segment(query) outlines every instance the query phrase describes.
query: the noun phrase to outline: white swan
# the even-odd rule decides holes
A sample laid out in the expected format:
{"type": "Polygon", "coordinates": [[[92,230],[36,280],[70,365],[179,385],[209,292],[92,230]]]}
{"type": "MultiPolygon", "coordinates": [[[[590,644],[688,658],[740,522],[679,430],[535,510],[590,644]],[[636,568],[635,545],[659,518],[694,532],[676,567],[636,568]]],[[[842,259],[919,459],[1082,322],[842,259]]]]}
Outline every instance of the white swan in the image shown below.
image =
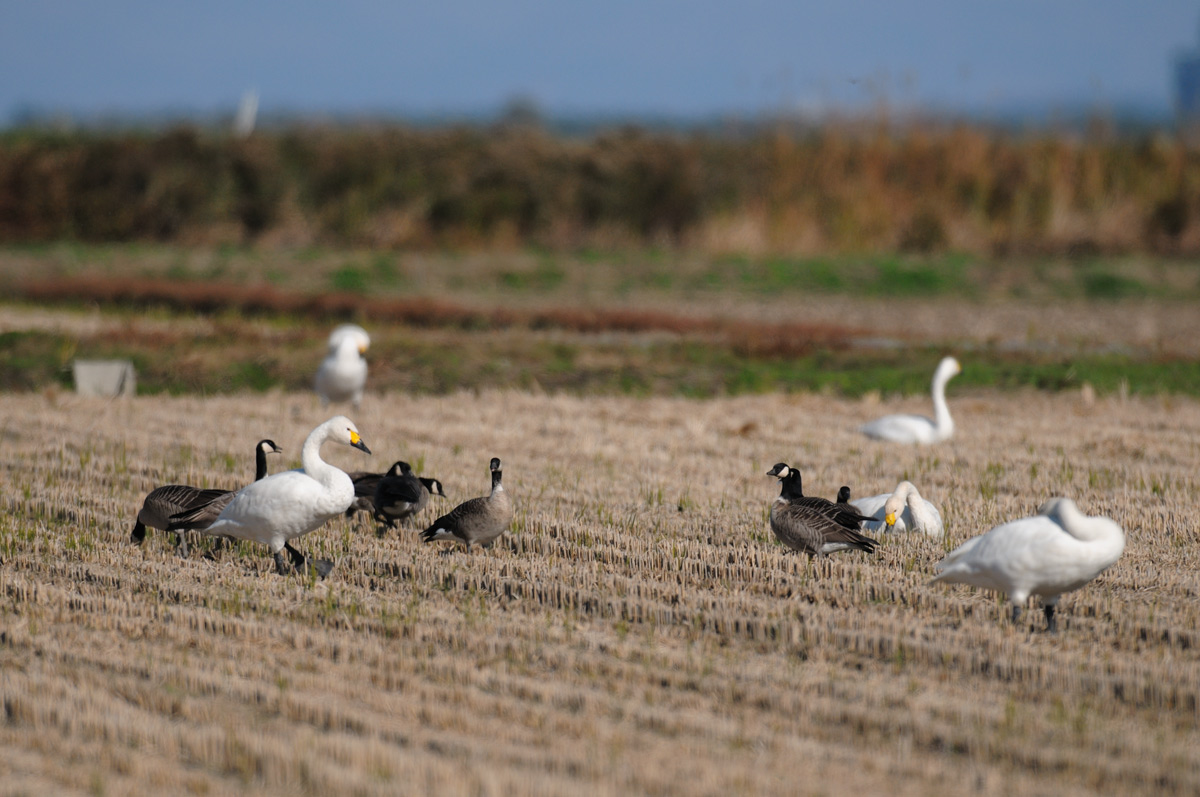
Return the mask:
{"type": "Polygon", "coordinates": [[[315,377],[315,389],[322,401],[322,406],[326,406],[331,402],[351,401],[356,409],[360,406],[367,378],[367,362],[363,358],[370,345],[369,335],[358,325],[346,324],[335,328],[329,337],[328,352],[321,364],[315,377]]]}
{"type": "MultiPolygon", "coordinates": [[[[250,484],[239,491],[204,533],[264,543],[270,548],[279,574],[286,574],[288,570],[282,551],[286,549],[294,566],[302,570],[308,563],[305,557],[290,545],[290,540],[316,529],[332,518],[344,513],[354,500],[354,486],[346,473],[320,459],[320,446],[327,441],[339,442],[370,453],[353,423],[345,416],[335,416],[314,429],[307,438],[301,451],[303,468],[276,474],[250,484]]],[[[311,564],[323,578],[333,566],[331,562],[319,560],[311,564]]]]}
{"type": "Polygon", "coordinates": [[[915,485],[908,481],[901,481],[893,492],[852,500],[848,502],[859,509],[859,513],[875,518],[863,524],[863,529],[876,532],[915,532],[940,540],[944,534],[944,527],[940,512],[934,504],[921,496],[915,485]]]}
{"type": "Polygon", "coordinates": [[[870,422],[860,428],[861,432],[871,438],[900,443],[934,443],[948,439],[953,435],[954,425],[945,398],[945,386],[950,379],[961,372],[961,366],[954,357],[946,356],[939,364],[932,379],[932,395],[935,413],[933,420],[923,416],[900,414],[886,416],[870,422]]]}
{"type": "Polygon", "coordinates": [[[1039,510],[1039,515],[1005,523],[965,542],[934,567],[940,572],[931,582],[961,583],[1006,593],[1013,605],[1012,620],[1017,621],[1022,606],[1030,595],[1041,595],[1049,632],[1056,630],[1054,614],[1060,595],[1084,586],[1117,561],[1125,546],[1125,536],[1121,527],[1108,517],[1083,515],[1071,499],[1051,498],[1039,510]]]}

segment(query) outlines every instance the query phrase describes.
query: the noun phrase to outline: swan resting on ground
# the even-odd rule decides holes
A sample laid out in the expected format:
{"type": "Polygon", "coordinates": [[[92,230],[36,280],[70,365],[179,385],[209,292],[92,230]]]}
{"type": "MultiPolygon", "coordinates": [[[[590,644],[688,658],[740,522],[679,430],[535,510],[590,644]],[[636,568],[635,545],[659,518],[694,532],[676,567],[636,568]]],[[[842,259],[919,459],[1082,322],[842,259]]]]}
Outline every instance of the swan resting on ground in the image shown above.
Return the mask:
{"type": "MultiPolygon", "coordinates": [[[[205,533],[259,542],[267,545],[273,555],[278,573],[286,575],[289,571],[282,552],[286,549],[294,566],[302,571],[310,562],[290,545],[290,541],[318,528],[329,520],[345,512],[354,500],[354,486],[346,473],[321,459],[320,448],[325,441],[334,441],[370,453],[353,423],[344,416],[336,416],[317,427],[308,435],[301,452],[302,468],[273,475],[249,485],[238,492],[205,533]]],[[[332,562],[318,560],[311,563],[318,574],[324,577],[332,568],[332,562]]]]}
{"type": "Polygon", "coordinates": [[[893,533],[915,532],[940,540],[944,534],[944,527],[940,512],[934,504],[921,496],[916,487],[910,481],[901,481],[892,493],[850,500],[850,504],[856,507],[860,513],[872,517],[862,526],[865,531],[893,533]]]}
{"type": "Polygon", "coordinates": [[[1018,620],[1022,606],[1030,595],[1042,595],[1048,632],[1056,631],[1055,608],[1061,595],[1084,586],[1117,561],[1126,545],[1122,527],[1107,517],[1084,515],[1070,498],[1056,497],[1043,504],[1038,515],[1015,520],[995,527],[986,533],[968,540],[945,557],[935,568],[940,573],[930,582],[961,583],[1007,594],[1013,606],[1013,622],[1018,620]]]}
{"type": "Polygon", "coordinates": [[[868,437],[889,442],[926,444],[943,441],[952,437],[954,426],[945,398],[945,386],[950,379],[962,371],[960,364],[954,357],[947,356],[939,363],[932,381],[931,389],[935,413],[934,420],[924,416],[905,414],[888,415],[870,422],[860,427],[860,431],[868,437]]]}
{"type": "Polygon", "coordinates": [[[356,325],[347,324],[335,328],[329,337],[328,352],[321,364],[315,378],[315,389],[321,399],[323,408],[331,402],[351,401],[356,409],[360,406],[367,378],[367,363],[363,357],[370,346],[370,339],[365,330],[356,325]]]}

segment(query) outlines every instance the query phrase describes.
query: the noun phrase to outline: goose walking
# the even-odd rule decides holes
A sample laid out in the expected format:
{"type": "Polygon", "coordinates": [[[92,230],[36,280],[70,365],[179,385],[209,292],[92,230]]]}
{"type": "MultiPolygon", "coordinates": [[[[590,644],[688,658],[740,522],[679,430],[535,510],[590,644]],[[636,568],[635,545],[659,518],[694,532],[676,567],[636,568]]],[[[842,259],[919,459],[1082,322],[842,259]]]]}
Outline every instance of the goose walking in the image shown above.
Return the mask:
{"type": "Polygon", "coordinates": [[[858,513],[850,504],[838,504],[819,497],[803,495],[800,472],[784,463],[778,463],[766,475],[778,477],[781,484],[781,492],[770,507],[770,525],[777,539],[792,550],[814,555],[824,555],[845,550],[861,550],[872,553],[878,542],[859,533],[861,523],[870,519],[858,513]]]}
{"type": "Polygon", "coordinates": [[[421,511],[428,505],[431,495],[445,496],[441,482],[436,479],[416,476],[408,462],[398,460],[377,483],[373,498],[376,519],[385,524],[390,529],[394,529],[397,522],[408,519],[421,511]]]}
{"type": "Polygon", "coordinates": [[[954,431],[954,426],[945,397],[945,386],[950,379],[961,372],[961,366],[955,358],[947,356],[941,361],[934,374],[931,387],[935,415],[934,419],[918,415],[900,414],[885,416],[863,425],[859,430],[868,437],[889,442],[929,444],[949,439],[954,431]]]}
{"type": "Polygon", "coordinates": [[[493,457],[490,462],[491,482],[491,493],[486,496],[469,499],[435,521],[421,535],[423,541],[456,540],[464,543],[469,552],[475,544],[488,547],[510,526],[512,515],[512,502],[502,484],[501,460],[493,457]]]}
{"type": "MultiPolygon", "coordinates": [[[[147,495],[139,512],[131,536],[133,543],[140,544],[144,541],[147,526],[161,530],[176,531],[178,551],[181,556],[187,556],[188,546],[182,531],[195,529],[196,526],[175,526],[172,522],[176,515],[211,506],[213,502],[224,499],[227,504],[234,491],[218,489],[201,489],[186,485],[167,485],[155,489],[147,495]]],[[[263,439],[255,445],[256,467],[255,481],[261,479],[267,474],[266,454],[281,452],[273,440],[263,439]]],[[[216,518],[214,513],[209,521],[216,518]]]]}
{"type": "Polygon", "coordinates": [[[934,504],[921,496],[915,485],[906,480],[900,482],[892,493],[886,493],[849,501],[861,513],[871,518],[864,525],[864,530],[875,532],[915,532],[940,540],[945,533],[940,511],[934,504]]]}
{"type": "Polygon", "coordinates": [[[1041,595],[1049,633],[1056,630],[1055,609],[1061,595],[1086,585],[1118,560],[1126,543],[1122,527],[1107,517],[1084,515],[1070,498],[1055,497],[1043,504],[1037,516],[1022,518],[994,527],[986,533],[968,540],[945,557],[935,568],[939,573],[931,582],[960,583],[1007,594],[1012,606],[1012,620],[1017,623],[1023,605],[1030,595],[1041,595]]]}
{"type": "Polygon", "coordinates": [[[315,389],[321,399],[322,408],[332,402],[351,401],[357,410],[360,406],[367,378],[367,363],[363,357],[371,344],[367,332],[357,325],[341,325],[331,333],[328,343],[328,352],[317,372],[315,379],[315,389]]]}
{"type": "Polygon", "coordinates": [[[336,416],[317,427],[308,435],[301,452],[302,468],[275,474],[241,489],[205,532],[266,544],[274,557],[277,573],[287,574],[289,569],[283,555],[285,549],[296,569],[303,570],[310,564],[322,578],[329,573],[333,565],[325,560],[310,561],[290,545],[290,541],[318,528],[331,519],[345,512],[354,499],[354,488],[348,474],[321,459],[320,448],[327,441],[337,442],[370,453],[353,422],[344,416],[336,416]]]}

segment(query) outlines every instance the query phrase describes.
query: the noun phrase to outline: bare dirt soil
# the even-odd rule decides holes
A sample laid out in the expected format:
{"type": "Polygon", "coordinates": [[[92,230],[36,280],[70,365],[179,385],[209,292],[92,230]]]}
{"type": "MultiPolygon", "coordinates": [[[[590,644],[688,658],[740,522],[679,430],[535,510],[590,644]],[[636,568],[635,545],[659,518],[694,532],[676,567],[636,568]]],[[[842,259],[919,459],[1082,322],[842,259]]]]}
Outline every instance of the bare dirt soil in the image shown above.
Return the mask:
{"type": "Polygon", "coordinates": [[[103,401],[44,391],[0,399],[0,780],[5,794],[104,793],[810,794],[885,793],[1072,794],[1197,793],[1200,780],[1200,548],[1196,536],[1200,403],[1180,398],[1094,399],[1087,394],[989,393],[955,398],[956,438],[934,448],[899,448],[867,441],[855,428],[885,411],[928,411],[928,398],[851,401],[807,394],[705,400],[568,397],[526,392],[371,395],[354,418],[375,456],[327,445],[325,457],[346,469],[383,469],[400,457],[443,481],[450,496],[421,519],[486,490],[488,458],[500,455],[517,510],[511,531],[493,551],[475,553],[418,543],[415,528],[381,535],[365,522],[336,521],[298,542],[300,549],[337,561],[327,581],[277,576],[265,549],[247,543],[206,557],[207,541],[182,560],[162,533],[135,547],[128,536],[144,493],[165,482],[234,487],[251,479],[254,442],[270,436],[286,449],[270,469],[296,466],[305,434],[328,415],[311,395],[289,393],[103,401]],[[1037,610],[1013,626],[1000,599],[967,588],[928,586],[933,565],[949,548],[1060,493],[1123,524],[1129,538],[1123,558],[1096,581],[1061,601],[1058,636],[1046,636],[1037,610]],[[909,478],[943,510],[947,541],[887,537],[876,555],[845,554],[812,564],[775,544],[765,519],[777,485],[763,473],[781,459],[802,469],[807,492],[832,497],[842,483],[865,497],[909,478]]]}

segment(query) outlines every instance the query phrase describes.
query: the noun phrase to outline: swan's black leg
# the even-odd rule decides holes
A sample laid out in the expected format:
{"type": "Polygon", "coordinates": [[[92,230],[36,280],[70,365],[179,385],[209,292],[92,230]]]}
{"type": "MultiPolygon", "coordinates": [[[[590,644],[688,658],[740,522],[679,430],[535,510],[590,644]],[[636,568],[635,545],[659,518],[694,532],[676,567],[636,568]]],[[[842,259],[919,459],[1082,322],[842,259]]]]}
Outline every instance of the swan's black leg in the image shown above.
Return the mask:
{"type": "Polygon", "coordinates": [[[1014,605],[1013,608],[1011,617],[1014,624],[1017,624],[1019,621],[1021,613],[1021,605],[1014,605]]]}
{"type": "Polygon", "coordinates": [[[273,556],[277,572],[280,575],[289,575],[291,571],[285,559],[284,559],[282,551],[275,552],[273,556]]]}

